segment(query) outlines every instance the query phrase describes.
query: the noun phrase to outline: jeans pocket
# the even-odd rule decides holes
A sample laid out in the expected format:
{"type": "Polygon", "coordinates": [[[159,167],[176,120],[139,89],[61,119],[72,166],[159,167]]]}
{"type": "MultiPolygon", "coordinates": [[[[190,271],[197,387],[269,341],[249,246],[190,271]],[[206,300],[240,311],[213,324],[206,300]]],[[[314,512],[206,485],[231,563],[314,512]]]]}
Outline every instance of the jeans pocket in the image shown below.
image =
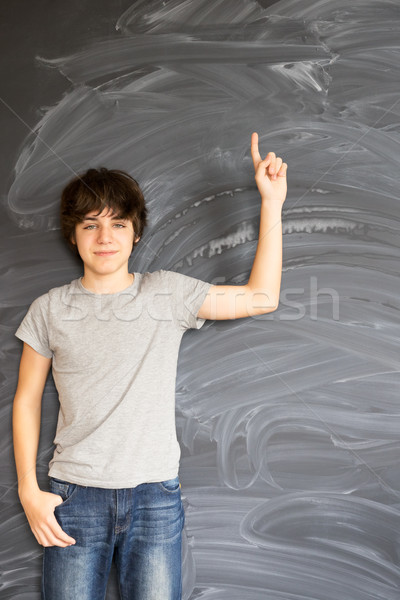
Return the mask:
{"type": "Polygon", "coordinates": [[[168,493],[175,493],[179,491],[180,491],[181,485],[179,481],[179,476],[175,476],[177,477],[159,482],[158,483],[159,487],[164,491],[168,493]]]}
{"type": "Polygon", "coordinates": [[[56,478],[50,477],[50,490],[51,492],[61,496],[63,503],[54,507],[56,509],[70,501],[74,493],[77,489],[78,485],[74,483],[70,483],[56,478]]]}

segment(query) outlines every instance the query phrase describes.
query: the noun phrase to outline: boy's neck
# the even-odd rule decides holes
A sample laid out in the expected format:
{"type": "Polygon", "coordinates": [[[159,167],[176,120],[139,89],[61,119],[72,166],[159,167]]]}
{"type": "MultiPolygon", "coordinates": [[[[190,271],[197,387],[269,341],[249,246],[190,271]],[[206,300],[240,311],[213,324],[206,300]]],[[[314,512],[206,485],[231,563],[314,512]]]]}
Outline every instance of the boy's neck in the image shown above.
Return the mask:
{"type": "Polygon", "coordinates": [[[133,284],[134,280],[134,273],[128,273],[118,274],[114,273],[101,276],[95,275],[90,272],[85,272],[85,273],[81,280],[82,285],[89,291],[99,294],[107,294],[116,293],[124,290],[133,284]]]}

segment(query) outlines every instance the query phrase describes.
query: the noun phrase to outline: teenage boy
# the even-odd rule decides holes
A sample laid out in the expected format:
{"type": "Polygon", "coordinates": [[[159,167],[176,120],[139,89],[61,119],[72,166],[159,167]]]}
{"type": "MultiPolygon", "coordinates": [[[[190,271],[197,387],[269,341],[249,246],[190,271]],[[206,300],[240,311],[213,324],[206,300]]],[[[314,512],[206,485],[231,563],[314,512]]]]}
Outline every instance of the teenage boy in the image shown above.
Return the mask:
{"type": "Polygon", "coordinates": [[[61,202],[61,228],[67,243],[82,257],[84,276],[41,295],[32,303],[15,335],[24,342],[13,409],[13,433],[19,497],[35,538],[43,547],[42,600],[98,600],[105,597],[110,564],[115,559],[121,598],[141,600],[177,600],[181,598],[181,535],[185,520],[178,475],[180,451],[175,428],[175,387],[178,352],[183,333],[190,328],[200,329],[206,319],[235,319],[272,312],[278,307],[282,264],[282,236],[281,213],[287,190],[287,165],[271,151],[262,161],[258,148],[258,135],[253,132],[251,149],[256,181],[262,199],[258,246],[248,283],[240,286],[216,285],[172,271],[128,272],[128,261],[147,223],[147,211],[142,193],[135,179],[120,170],[90,169],[70,182],[63,191],[61,202]],[[60,401],[54,453],[49,465],[49,493],[40,489],[35,476],[42,396],[50,365],[60,401]]]}

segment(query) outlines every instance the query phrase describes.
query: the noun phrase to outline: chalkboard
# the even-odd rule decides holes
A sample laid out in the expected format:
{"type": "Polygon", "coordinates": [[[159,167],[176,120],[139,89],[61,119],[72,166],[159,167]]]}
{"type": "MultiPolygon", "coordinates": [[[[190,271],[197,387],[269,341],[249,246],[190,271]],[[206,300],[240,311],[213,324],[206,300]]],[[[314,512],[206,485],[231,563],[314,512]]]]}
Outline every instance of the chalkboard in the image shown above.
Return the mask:
{"type": "MultiPolygon", "coordinates": [[[[260,205],[250,153],[250,133],[258,131],[262,155],[272,150],[288,163],[288,196],[283,209],[283,269],[280,306],[271,314],[229,321],[207,321],[200,332],[188,331],[182,340],[176,383],[176,424],[182,453],[180,473],[186,518],[183,545],[183,598],[259,600],[398,600],[400,592],[399,343],[399,54],[400,6],[394,1],[284,0],[275,3],[250,0],[88,1],[3,3],[2,14],[2,216],[0,222],[2,250],[2,487],[2,599],[40,598],[41,552],[19,503],[13,454],[11,416],[22,343],[13,335],[31,302],[40,295],[81,275],[81,266],[62,241],[58,219],[59,192],[75,173],[97,165],[126,170],[139,180],[147,201],[150,222],[131,260],[135,271],[173,270],[219,284],[246,284],[257,245],[260,205]]],[[[50,374],[44,393],[37,470],[39,483],[45,490],[58,409],[57,394],[50,374]]],[[[118,598],[115,574],[112,570],[106,600],[118,598]]]]}

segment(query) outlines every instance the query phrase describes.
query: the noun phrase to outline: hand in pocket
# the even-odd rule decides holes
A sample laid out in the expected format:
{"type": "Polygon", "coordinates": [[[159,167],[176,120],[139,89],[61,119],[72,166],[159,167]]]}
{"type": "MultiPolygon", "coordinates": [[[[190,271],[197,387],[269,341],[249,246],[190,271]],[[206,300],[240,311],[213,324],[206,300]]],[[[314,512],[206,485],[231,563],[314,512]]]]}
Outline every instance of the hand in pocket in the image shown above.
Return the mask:
{"type": "Polygon", "coordinates": [[[73,544],[77,541],[67,534],[60,526],[55,517],[54,510],[56,506],[63,503],[63,498],[58,494],[39,490],[25,498],[20,498],[21,503],[32,531],[38,543],[45,547],[52,546],[66,547],[73,544]]]}

